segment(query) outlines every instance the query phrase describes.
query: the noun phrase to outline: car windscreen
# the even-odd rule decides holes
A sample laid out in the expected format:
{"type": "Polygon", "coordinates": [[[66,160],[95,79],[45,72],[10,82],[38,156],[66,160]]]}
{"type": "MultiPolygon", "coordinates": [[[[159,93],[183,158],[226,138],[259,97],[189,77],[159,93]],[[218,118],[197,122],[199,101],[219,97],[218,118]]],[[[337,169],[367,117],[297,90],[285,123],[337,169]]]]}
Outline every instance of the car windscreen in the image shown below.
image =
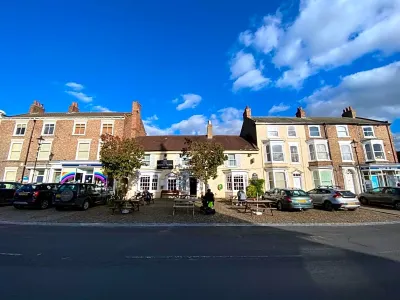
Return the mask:
{"type": "Polygon", "coordinates": [[[32,185],[25,185],[21,186],[18,190],[18,192],[31,192],[32,190],[32,185]]]}
{"type": "Polygon", "coordinates": [[[356,195],[350,191],[337,191],[343,196],[341,197],[348,198],[352,198],[356,197],[356,195]]]}
{"type": "Polygon", "coordinates": [[[59,193],[60,191],[60,193],[64,191],[77,191],[78,188],[77,185],[73,184],[67,184],[65,185],[61,185],[58,190],[59,193]]]}
{"type": "Polygon", "coordinates": [[[289,190],[291,191],[286,191],[286,193],[288,196],[295,197],[301,197],[305,196],[303,197],[309,196],[305,191],[301,190],[289,190]]]}
{"type": "Polygon", "coordinates": [[[0,189],[15,189],[16,187],[16,185],[12,183],[0,183],[0,189]]]}

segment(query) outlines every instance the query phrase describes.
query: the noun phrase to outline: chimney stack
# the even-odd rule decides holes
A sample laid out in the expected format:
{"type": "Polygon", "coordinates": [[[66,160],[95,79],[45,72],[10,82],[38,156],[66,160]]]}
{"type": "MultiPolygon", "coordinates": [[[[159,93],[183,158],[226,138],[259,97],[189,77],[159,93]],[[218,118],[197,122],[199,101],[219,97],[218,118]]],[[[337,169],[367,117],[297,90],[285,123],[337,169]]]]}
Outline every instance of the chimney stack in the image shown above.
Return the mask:
{"type": "Polygon", "coordinates": [[[146,132],[144,126],[141,116],[141,106],[139,102],[135,101],[133,101],[132,106],[132,114],[131,133],[131,137],[135,138],[139,136],[145,136],[146,132]]]}
{"type": "Polygon", "coordinates": [[[246,106],[246,107],[243,114],[243,119],[250,118],[251,118],[251,108],[248,106],[246,106]]]}
{"type": "Polygon", "coordinates": [[[32,105],[31,105],[29,110],[29,114],[44,114],[45,110],[43,105],[36,100],[35,99],[32,105]]]}
{"type": "Polygon", "coordinates": [[[208,121],[207,130],[207,139],[212,139],[213,137],[212,129],[212,125],[211,120],[208,121]]]}
{"type": "Polygon", "coordinates": [[[356,111],[352,109],[352,107],[350,106],[348,107],[347,107],[343,110],[342,117],[352,118],[356,118],[356,111]]]}
{"type": "Polygon", "coordinates": [[[68,113],[75,113],[79,112],[78,103],[76,102],[71,102],[73,103],[69,106],[68,113]]]}
{"type": "Polygon", "coordinates": [[[302,107],[298,107],[297,110],[296,115],[294,115],[298,118],[304,118],[306,117],[306,113],[303,109],[302,107]]]}

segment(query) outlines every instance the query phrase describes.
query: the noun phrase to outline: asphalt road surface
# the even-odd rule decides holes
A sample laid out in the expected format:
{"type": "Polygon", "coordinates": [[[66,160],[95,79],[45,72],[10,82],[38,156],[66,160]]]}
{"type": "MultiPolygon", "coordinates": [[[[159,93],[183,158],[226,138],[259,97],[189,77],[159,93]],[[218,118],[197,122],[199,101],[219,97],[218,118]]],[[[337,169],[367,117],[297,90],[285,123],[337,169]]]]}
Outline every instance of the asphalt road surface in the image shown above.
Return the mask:
{"type": "Polygon", "coordinates": [[[308,299],[382,299],[400,299],[400,225],[353,227],[284,227],[279,228],[261,227],[169,228],[115,228],[10,226],[0,225],[0,299],[58,300],[65,299],[308,299]]]}

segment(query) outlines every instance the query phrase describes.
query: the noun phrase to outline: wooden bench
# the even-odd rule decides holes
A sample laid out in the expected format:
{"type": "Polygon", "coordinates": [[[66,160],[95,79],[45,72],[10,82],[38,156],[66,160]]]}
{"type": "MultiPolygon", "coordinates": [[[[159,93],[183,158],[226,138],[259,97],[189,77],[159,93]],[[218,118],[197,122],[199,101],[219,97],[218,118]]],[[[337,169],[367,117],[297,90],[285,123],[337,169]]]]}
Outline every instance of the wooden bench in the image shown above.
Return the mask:
{"type": "Polygon", "coordinates": [[[190,208],[192,210],[192,214],[194,217],[194,211],[195,205],[194,201],[191,201],[179,199],[175,199],[174,201],[173,210],[173,217],[175,214],[175,212],[177,208],[186,208],[187,210],[188,213],[190,208]]]}
{"type": "Polygon", "coordinates": [[[161,193],[160,197],[162,198],[166,197],[164,198],[175,198],[179,196],[180,192],[178,191],[166,190],[162,190],[161,193]]]}

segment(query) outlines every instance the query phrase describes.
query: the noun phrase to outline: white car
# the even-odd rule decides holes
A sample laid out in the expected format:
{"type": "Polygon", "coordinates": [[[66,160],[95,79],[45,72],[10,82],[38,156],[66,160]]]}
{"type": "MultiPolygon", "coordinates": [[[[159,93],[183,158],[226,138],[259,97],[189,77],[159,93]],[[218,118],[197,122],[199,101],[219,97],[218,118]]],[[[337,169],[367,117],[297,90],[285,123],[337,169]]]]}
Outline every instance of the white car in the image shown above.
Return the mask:
{"type": "Polygon", "coordinates": [[[360,207],[360,203],[356,195],[350,191],[338,189],[330,187],[319,187],[307,192],[313,201],[314,206],[320,206],[329,211],[343,209],[354,211],[360,207]]]}

